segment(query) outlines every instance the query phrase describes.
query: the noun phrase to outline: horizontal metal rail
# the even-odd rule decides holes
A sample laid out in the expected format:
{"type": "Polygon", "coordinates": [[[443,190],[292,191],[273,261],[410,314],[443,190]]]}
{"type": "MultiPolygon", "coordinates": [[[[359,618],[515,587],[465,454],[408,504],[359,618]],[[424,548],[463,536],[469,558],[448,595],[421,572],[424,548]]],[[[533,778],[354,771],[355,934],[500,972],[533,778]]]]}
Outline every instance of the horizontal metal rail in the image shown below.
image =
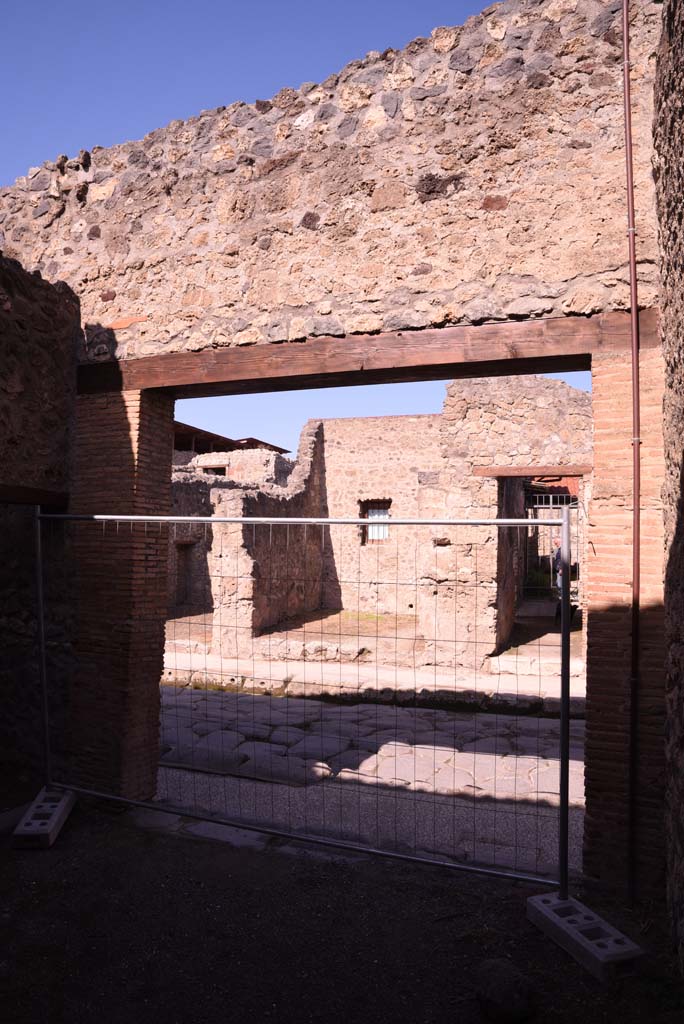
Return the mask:
{"type": "Polygon", "coordinates": [[[562,526],[563,518],[535,519],[436,519],[392,518],[371,521],[367,518],[245,517],[167,516],[72,514],[40,513],[40,520],[59,520],[63,521],[190,524],[197,523],[214,524],[259,525],[347,525],[367,527],[379,523],[389,526],[479,526],[527,527],[537,524],[541,526],[562,526]]]}

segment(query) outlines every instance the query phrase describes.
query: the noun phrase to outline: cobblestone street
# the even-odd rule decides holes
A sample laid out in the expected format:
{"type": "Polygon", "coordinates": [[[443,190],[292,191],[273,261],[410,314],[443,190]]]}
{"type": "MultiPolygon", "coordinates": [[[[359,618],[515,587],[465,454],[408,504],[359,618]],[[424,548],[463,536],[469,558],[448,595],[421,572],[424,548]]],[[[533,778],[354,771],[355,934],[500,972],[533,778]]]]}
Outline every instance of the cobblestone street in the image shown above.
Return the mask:
{"type": "MultiPolygon", "coordinates": [[[[384,849],[484,863],[543,873],[554,873],[556,861],[559,773],[558,750],[559,723],[556,719],[470,713],[377,704],[333,704],[320,701],[162,687],[162,756],[158,796],[169,803],[242,822],[342,839],[384,849]]],[[[571,722],[570,798],[571,802],[571,864],[579,869],[583,810],[583,721],[571,722]]]]}

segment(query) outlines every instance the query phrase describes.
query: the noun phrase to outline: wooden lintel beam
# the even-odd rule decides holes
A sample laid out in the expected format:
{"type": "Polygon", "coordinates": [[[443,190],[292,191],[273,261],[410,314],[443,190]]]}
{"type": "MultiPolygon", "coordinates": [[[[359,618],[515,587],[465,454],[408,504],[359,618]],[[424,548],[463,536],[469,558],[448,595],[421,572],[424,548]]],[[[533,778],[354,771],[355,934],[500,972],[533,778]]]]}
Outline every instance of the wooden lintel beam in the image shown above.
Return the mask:
{"type": "MultiPolygon", "coordinates": [[[[169,353],[130,361],[81,365],[78,372],[78,393],[90,393],[164,388],[178,397],[198,397],[359,384],[504,375],[590,368],[591,354],[605,350],[625,350],[630,346],[630,319],[627,313],[615,312],[588,317],[576,316],[363,335],[312,338],[305,341],[169,353]]],[[[651,348],[658,343],[657,310],[645,310],[641,315],[642,346],[651,348]]]]}
{"type": "Polygon", "coordinates": [[[478,477],[508,477],[521,478],[556,477],[580,477],[592,473],[592,467],[589,463],[579,465],[557,466],[524,466],[520,467],[514,466],[481,466],[473,467],[472,474],[478,477]]]}

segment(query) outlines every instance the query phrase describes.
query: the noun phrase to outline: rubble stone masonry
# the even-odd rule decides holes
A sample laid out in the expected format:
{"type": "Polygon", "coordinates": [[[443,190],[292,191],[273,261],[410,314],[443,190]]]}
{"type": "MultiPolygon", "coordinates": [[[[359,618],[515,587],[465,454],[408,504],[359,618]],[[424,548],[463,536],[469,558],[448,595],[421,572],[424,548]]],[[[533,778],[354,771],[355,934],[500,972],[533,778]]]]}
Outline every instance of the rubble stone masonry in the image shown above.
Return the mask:
{"type": "Polygon", "coordinates": [[[666,581],[665,604],[668,649],[666,683],[667,722],[666,737],[666,828],[668,864],[668,895],[674,932],[684,970],[684,494],[683,489],[684,439],[684,161],[682,140],[684,136],[684,4],[679,0],[666,0],[664,7],[664,30],[658,60],[655,130],[656,156],[655,163],[662,258],[662,329],[666,374],[664,417],[666,468],[664,492],[666,556],[666,581]]]}
{"type": "MultiPolygon", "coordinates": [[[[290,341],[310,337],[548,315],[585,314],[628,307],[622,120],[620,3],[616,0],[508,0],[456,27],[441,28],[398,51],[372,52],[318,84],[306,83],[250,105],[238,102],[156,130],[141,140],[48,161],[0,192],[0,247],[49,278],[66,280],[79,295],[87,324],[82,359],[103,360],[220,346],[290,341]]],[[[656,221],[650,160],[654,58],[660,31],[661,6],[653,0],[639,0],[633,10],[632,70],[641,299],[644,306],[657,305],[656,221]]]]}
{"type": "Polygon", "coordinates": [[[80,330],[78,300],[66,285],[59,283],[54,286],[27,272],[17,262],[0,256],[0,472],[0,502],[3,490],[30,488],[65,495],[69,488],[69,450],[76,385],[76,354],[80,330]]]}
{"type": "MultiPolygon", "coordinates": [[[[499,532],[494,527],[392,526],[396,519],[495,518],[497,514],[522,515],[522,485],[474,475],[475,467],[525,467],[532,477],[537,466],[592,464],[591,396],[558,381],[526,376],[451,382],[442,415],[348,418],[309,422],[303,432],[298,458],[285,485],[211,478],[191,467],[174,471],[174,511],[180,515],[363,517],[367,502],[388,502],[389,536],[378,543],[365,543],[363,527],[337,525],[327,528],[211,526],[176,527],[171,546],[171,592],[184,594],[186,615],[213,612],[213,636],[227,653],[234,654],[236,645],[249,653],[253,634],[314,608],[347,609],[364,613],[415,616],[425,663],[479,669],[509,638],[518,586],[516,530],[499,532]],[[179,585],[178,561],[183,562],[187,585],[179,585]]],[[[217,459],[215,452],[200,459],[217,459]]]]}
{"type": "MultiPolygon", "coordinates": [[[[0,192],[0,249],[51,280],[64,279],[81,301],[85,321],[80,360],[103,361],[224,346],[298,342],[303,338],[626,309],[629,302],[625,211],[620,0],[508,0],[453,28],[441,28],[397,51],[370,54],[322,82],[279,91],[272,99],[220,108],[152,132],[144,139],[48,162],[0,192]]],[[[153,793],[168,537],[141,532],[109,546],[84,530],[77,536],[80,598],[78,707],[71,712],[80,777],[135,796],[153,793]]],[[[622,878],[627,837],[625,810],[630,489],[629,366],[624,360],[601,352],[593,359],[596,437],[595,495],[590,508],[592,554],[588,662],[587,868],[612,882],[622,878]]],[[[665,266],[665,353],[669,388],[666,412],[670,627],[668,769],[671,878],[681,929],[683,840],[677,809],[682,805],[681,558],[677,532],[682,428],[681,294],[681,71],[682,19],[680,1],[668,0],[658,99],[658,181],[665,266]]],[[[162,394],[129,392],[122,396],[81,396],[72,509],[87,511],[168,512],[173,402],[162,394]]],[[[659,407],[664,383],[660,353],[643,353],[643,598],[638,859],[643,875],[658,884],[661,859],[663,742],[661,593],[663,541],[660,490],[664,470],[659,407]]],[[[440,438],[441,465],[423,486],[422,513],[440,516],[464,508],[464,480],[485,437],[484,463],[521,465],[540,453],[550,464],[562,450],[562,432],[542,433],[525,453],[521,426],[540,415],[515,383],[491,421],[478,400],[487,382],[460,383],[448,396],[440,438]]],[[[657,306],[659,281],[652,154],[653,89],[663,7],[653,0],[632,3],[632,66],[639,287],[642,306],[657,306]]],[[[244,490],[238,504],[262,512],[307,507],[301,492],[246,499],[244,490]]],[[[470,516],[499,506],[496,480],[481,477],[468,494],[470,516]]],[[[454,571],[451,537],[434,537],[430,567],[445,582],[454,571]]],[[[478,585],[490,585],[486,614],[494,624],[496,556],[494,545],[477,566],[478,585]]],[[[451,638],[437,608],[425,635],[451,638]]],[[[253,576],[245,593],[256,607],[259,584],[253,576]]],[[[474,563],[459,559],[459,572],[472,579],[474,563]]]]}
{"type": "MultiPolygon", "coordinates": [[[[33,504],[40,501],[64,501],[69,488],[69,462],[76,380],[76,356],[80,322],[78,300],[65,284],[52,285],[25,270],[19,263],[0,256],[0,692],[3,710],[0,719],[0,758],[42,771],[44,752],[40,682],[37,651],[36,543],[33,504]]],[[[53,679],[52,697],[57,697],[57,686],[67,649],[64,633],[69,618],[67,581],[63,566],[44,583],[50,610],[47,623],[48,657],[53,679]]],[[[45,538],[45,556],[64,552],[57,538],[45,538]]],[[[53,700],[53,713],[60,700],[53,700]]]]}

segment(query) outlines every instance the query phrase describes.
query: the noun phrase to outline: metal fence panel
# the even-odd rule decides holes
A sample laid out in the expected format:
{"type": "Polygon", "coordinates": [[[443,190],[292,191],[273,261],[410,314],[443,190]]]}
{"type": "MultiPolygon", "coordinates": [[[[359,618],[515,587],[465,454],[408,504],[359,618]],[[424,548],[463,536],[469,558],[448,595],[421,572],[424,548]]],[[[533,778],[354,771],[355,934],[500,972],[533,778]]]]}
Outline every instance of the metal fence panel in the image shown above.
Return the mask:
{"type": "MultiPolygon", "coordinates": [[[[283,835],[524,877],[567,880],[567,866],[579,871],[583,806],[583,720],[570,718],[571,696],[580,711],[583,679],[572,674],[569,511],[540,520],[387,520],[383,535],[366,544],[368,520],[243,519],[187,517],[41,516],[46,551],[60,552],[83,532],[105,549],[147,531],[163,531],[169,557],[169,610],[160,693],[161,743],[157,798],[166,808],[283,835]],[[562,532],[563,595],[554,580],[555,613],[532,625],[519,617],[524,597],[520,554],[530,530],[562,532]]],[[[70,785],[67,758],[53,780],[70,785]]],[[[57,571],[47,554],[43,574],[57,571]]],[[[105,586],[92,600],[107,602],[105,586]]]]}

